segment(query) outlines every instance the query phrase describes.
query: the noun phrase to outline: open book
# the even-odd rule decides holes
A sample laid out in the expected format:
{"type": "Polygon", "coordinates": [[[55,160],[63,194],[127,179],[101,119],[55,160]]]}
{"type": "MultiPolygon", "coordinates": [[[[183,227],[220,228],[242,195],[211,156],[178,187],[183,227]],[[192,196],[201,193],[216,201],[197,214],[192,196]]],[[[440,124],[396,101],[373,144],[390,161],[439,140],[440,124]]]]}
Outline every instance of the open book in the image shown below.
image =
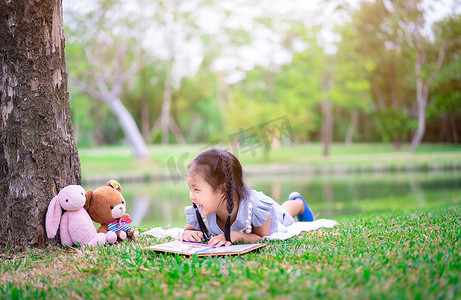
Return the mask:
{"type": "Polygon", "coordinates": [[[225,247],[212,247],[205,244],[189,242],[175,241],[171,242],[149,246],[142,249],[157,251],[158,252],[176,253],[190,256],[194,255],[201,256],[232,255],[243,254],[248,252],[262,247],[266,245],[265,243],[233,245],[225,247]]]}

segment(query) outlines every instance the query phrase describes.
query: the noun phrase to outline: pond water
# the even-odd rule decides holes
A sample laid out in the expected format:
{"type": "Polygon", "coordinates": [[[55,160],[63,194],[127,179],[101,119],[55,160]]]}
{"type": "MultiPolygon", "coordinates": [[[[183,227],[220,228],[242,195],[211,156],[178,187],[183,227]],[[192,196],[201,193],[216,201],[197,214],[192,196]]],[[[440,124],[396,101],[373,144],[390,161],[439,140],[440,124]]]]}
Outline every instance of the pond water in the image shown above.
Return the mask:
{"type": "MultiPolygon", "coordinates": [[[[311,175],[252,177],[247,178],[247,184],[253,189],[261,191],[281,204],[286,200],[291,191],[296,190],[302,194],[310,206],[317,218],[337,219],[343,216],[365,213],[377,213],[397,209],[412,209],[457,203],[461,203],[461,171],[457,170],[450,171],[406,173],[367,173],[315,176],[311,175]]],[[[134,225],[181,227],[185,225],[184,207],[190,205],[188,188],[185,179],[176,184],[172,181],[153,182],[144,184],[122,184],[123,194],[127,203],[127,212],[131,215],[134,225]]],[[[84,186],[85,189],[94,189],[98,186],[84,186]]]]}

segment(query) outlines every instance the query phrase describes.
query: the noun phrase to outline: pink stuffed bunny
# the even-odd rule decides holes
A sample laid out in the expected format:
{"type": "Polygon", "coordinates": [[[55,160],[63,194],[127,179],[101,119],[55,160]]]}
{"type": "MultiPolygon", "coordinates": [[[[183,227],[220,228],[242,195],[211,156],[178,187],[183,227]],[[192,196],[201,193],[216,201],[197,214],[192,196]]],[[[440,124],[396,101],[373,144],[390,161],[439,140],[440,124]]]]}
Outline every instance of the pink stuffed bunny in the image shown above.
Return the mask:
{"type": "Polygon", "coordinates": [[[97,245],[104,245],[106,241],[106,234],[97,232],[93,223],[87,212],[83,207],[86,200],[85,191],[80,185],[70,185],[63,188],[51,201],[48,208],[46,216],[46,229],[48,238],[54,238],[60,224],[60,237],[63,245],[71,246],[75,244],[96,246],[97,245]],[[62,209],[66,210],[61,218],[62,209]]]}

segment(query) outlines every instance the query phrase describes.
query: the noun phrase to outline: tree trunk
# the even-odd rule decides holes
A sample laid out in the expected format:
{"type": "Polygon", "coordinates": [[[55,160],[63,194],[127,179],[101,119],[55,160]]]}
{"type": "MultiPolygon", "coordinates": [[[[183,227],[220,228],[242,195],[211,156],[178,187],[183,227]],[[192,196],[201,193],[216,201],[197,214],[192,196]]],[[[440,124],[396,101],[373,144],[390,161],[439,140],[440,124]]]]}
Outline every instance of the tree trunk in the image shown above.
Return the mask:
{"type": "MultiPolygon", "coordinates": [[[[101,77],[99,78],[100,82],[101,90],[105,90],[105,92],[96,92],[87,87],[86,88],[82,86],[80,89],[96,99],[106,103],[117,118],[120,125],[129,143],[132,147],[136,158],[142,159],[148,156],[147,146],[140,131],[139,130],[135,121],[118,96],[122,87],[120,86],[113,87],[112,91],[109,92],[107,87],[101,77]]],[[[103,136],[103,134],[97,139],[101,144],[105,143],[103,136]]]]}
{"type": "Polygon", "coordinates": [[[456,116],[454,113],[451,113],[450,116],[452,131],[452,137],[454,145],[459,143],[458,135],[457,131],[458,131],[455,120],[456,116]]]}
{"type": "Polygon", "coordinates": [[[171,132],[175,137],[176,141],[180,144],[185,144],[186,142],[186,141],[183,135],[179,126],[173,118],[171,118],[170,122],[171,132]]]}
{"type": "Polygon", "coordinates": [[[140,73],[141,77],[141,131],[145,142],[148,143],[150,142],[150,126],[149,105],[147,91],[149,85],[146,72],[146,68],[143,68],[140,73]]]}
{"type": "Polygon", "coordinates": [[[390,56],[391,54],[391,59],[389,71],[388,75],[390,87],[391,96],[392,102],[392,106],[395,111],[399,111],[399,102],[397,90],[397,85],[395,72],[394,59],[394,51],[391,51],[390,56]]]}
{"type": "Polygon", "coordinates": [[[169,66],[167,72],[165,80],[163,101],[161,113],[161,119],[160,123],[161,129],[161,144],[168,144],[169,142],[170,119],[170,110],[172,98],[171,77],[171,66],[169,66]]]}
{"type": "Polygon", "coordinates": [[[329,147],[331,143],[333,130],[333,120],[332,101],[330,100],[325,100],[321,102],[322,116],[323,121],[322,124],[322,134],[321,132],[323,147],[323,154],[325,157],[329,155],[329,147]]]}
{"type": "Polygon", "coordinates": [[[416,45],[417,45],[415,65],[416,89],[417,110],[418,118],[418,127],[416,132],[413,138],[411,143],[409,152],[413,154],[415,150],[420,143],[424,135],[425,131],[425,115],[428,92],[429,85],[425,84],[423,79],[421,75],[423,65],[426,59],[426,54],[422,45],[421,37],[418,34],[415,38],[416,45]]]}
{"type": "Polygon", "coordinates": [[[327,98],[320,103],[322,112],[322,132],[321,132],[323,147],[323,154],[325,157],[329,155],[329,147],[331,143],[333,134],[333,100],[329,99],[328,93],[332,90],[334,83],[334,76],[333,61],[330,64],[330,70],[324,74],[324,78],[323,83],[322,90],[325,94],[327,98]]]}
{"type": "Polygon", "coordinates": [[[149,108],[149,104],[146,98],[141,98],[141,129],[143,138],[146,143],[149,143],[151,138],[150,137],[150,123],[149,108]]]}
{"type": "Polygon", "coordinates": [[[416,132],[412,140],[410,148],[410,153],[414,153],[415,150],[420,144],[425,132],[425,126],[426,122],[425,117],[427,98],[427,93],[424,93],[423,88],[424,87],[422,78],[417,78],[417,82],[416,86],[417,90],[417,101],[418,123],[418,127],[416,132]]]}
{"type": "Polygon", "coordinates": [[[385,97],[383,93],[379,87],[373,77],[369,81],[371,85],[372,90],[375,96],[376,96],[376,101],[377,99],[379,109],[384,110],[386,107],[385,101],[385,97]]]}
{"type": "MultiPolygon", "coordinates": [[[[415,66],[416,88],[417,107],[418,117],[418,128],[412,140],[409,152],[413,154],[415,150],[421,142],[425,132],[425,128],[426,124],[425,115],[430,86],[441,67],[445,57],[445,52],[449,44],[447,40],[443,42],[438,52],[438,56],[435,69],[430,74],[429,78],[425,80],[423,78],[422,68],[426,60],[426,53],[423,44],[423,40],[420,34],[419,27],[415,31],[415,43],[417,48],[416,55],[415,66]]],[[[421,22],[422,16],[417,20],[421,22]]]]}
{"type": "Polygon", "coordinates": [[[145,142],[139,130],[135,121],[129,112],[125,107],[119,98],[115,98],[111,99],[106,99],[105,102],[109,104],[109,106],[114,114],[115,114],[128,141],[133,148],[134,152],[136,158],[144,158],[148,157],[148,150],[145,142]]]}
{"type": "Polygon", "coordinates": [[[17,0],[0,2],[0,99],[1,103],[0,130],[0,246],[23,250],[33,247],[41,247],[45,244],[57,244],[59,239],[45,240],[45,216],[49,202],[60,189],[71,184],[80,184],[81,180],[79,158],[73,135],[67,83],[64,49],[65,44],[63,32],[62,0],[46,0],[38,1],[17,0]]]}
{"type": "Polygon", "coordinates": [[[358,112],[355,110],[351,110],[350,115],[351,115],[351,119],[350,124],[346,133],[345,144],[346,146],[350,146],[352,143],[354,134],[356,130],[358,123],[358,112]]]}

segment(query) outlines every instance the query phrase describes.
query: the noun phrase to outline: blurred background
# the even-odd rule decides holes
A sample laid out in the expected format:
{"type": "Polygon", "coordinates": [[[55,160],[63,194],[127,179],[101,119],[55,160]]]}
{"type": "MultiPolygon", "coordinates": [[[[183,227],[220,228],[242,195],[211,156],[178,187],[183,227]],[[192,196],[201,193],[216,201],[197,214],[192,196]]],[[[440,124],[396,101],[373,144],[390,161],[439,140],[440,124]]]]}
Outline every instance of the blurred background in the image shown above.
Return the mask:
{"type": "Polygon", "coordinates": [[[361,1],[187,0],[112,0],[73,1],[63,0],[66,42],[66,58],[73,125],[82,165],[83,186],[92,190],[111,179],[120,180],[132,215],[138,224],[184,226],[183,206],[190,204],[185,177],[187,165],[196,154],[208,148],[219,147],[230,150],[242,160],[251,187],[263,191],[281,203],[293,189],[307,194],[318,217],[337,218],[349,214],[373,212],[398,208],[411,208],[461,202],[461,153],[459,145],[461,134],[461,1],[361,1]]]}

